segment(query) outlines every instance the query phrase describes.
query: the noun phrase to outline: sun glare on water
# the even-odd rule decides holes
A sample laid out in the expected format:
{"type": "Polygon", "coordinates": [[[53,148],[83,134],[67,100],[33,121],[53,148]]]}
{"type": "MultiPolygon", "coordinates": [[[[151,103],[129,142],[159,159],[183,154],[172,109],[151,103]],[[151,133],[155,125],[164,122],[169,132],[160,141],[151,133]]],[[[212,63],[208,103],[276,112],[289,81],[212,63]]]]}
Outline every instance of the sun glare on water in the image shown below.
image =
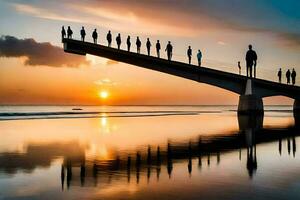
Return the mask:
{"type": "Polygon", "coordinates": [[[103,90],[98,93],[100,94],[98,94],[101,99],[106,99],[110,96],[109,95],[108,91],[103,90]]]}

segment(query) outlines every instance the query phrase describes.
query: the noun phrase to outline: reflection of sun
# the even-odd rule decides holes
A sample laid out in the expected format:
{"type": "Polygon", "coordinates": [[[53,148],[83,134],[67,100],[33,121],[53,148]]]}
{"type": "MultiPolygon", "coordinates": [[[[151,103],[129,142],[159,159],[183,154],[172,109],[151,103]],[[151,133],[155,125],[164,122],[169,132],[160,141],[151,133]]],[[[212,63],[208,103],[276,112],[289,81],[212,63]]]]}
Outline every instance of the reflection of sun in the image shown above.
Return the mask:
{"type": "Polygon", "coordinates": [[[100,94],[98,94],[101,99],[107,99],[109,95],[108,91],[104,90],[103,90],[98,93],[100,94]]]}

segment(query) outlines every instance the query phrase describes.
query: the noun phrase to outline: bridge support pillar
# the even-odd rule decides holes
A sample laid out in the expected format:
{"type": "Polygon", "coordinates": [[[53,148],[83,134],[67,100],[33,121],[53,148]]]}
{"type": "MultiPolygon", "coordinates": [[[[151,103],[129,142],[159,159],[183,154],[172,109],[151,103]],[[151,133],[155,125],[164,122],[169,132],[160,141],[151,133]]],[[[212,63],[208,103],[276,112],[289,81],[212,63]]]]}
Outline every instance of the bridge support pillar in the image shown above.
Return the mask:
{"type": "Polygon", "coordinates": [[[241,114],[263,114],[264,112],[263,107],[263,103],[262,98],[256,96],[251,94],[252,95],[241,95],[239,98],[238,113],[241,114]]]}

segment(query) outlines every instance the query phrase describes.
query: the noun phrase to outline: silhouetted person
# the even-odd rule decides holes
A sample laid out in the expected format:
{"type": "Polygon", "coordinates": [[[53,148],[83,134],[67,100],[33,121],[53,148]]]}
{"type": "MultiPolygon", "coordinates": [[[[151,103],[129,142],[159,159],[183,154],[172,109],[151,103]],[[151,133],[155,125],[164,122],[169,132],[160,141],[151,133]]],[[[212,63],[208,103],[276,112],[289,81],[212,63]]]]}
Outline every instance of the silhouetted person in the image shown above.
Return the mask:
{"type": "Polygon", "coordinates": [[[92,37],[95,44],[97,44],[98,35],[97,30],[98,29],[94,29],[93,34],[92,32],[92,37]]]}
{"type": "Polygon", "coordinates": [[[62,40],[66,37],[66,32],[64,26],[62,26],[61,34],[62,40]]]}
{"type": "Polygon", "coordinates": [[[288,69],[286,73],[287,84],[290,84],[290,79],[291,73],[289,69],[288,69]]]}
{"type": "Polygon", "coordinates": [[[294,68],[293,67],[291,75],[292,81],[292,85],[295,85],[296,79],[296,72],[294,68]]]}
{"type": "Polygon", "coordinates": [[[70,27],[71,26],[68,26],[67,33],[67,38],[70,39],[71,38],[72,40],[72,36],[73,32],[70,27]]]}
{"type": "Polygon", "coordinates": [[[141,43],[140,39],[138,38],[140,37],[137,37],[136,42],[137,49],[137,53],[140,53],[141,43]]]}
{"type": "Polygon", "coordinates": [[[109,33],[108,31],[106,38],[108,43],[108,47],[111,47],[112,37],[111,31],[109,29],[109,33]]]}
{"type": "Polygon", "coordinates": [[[191,46],[189,46],[187,52],[188,60],[189,64],[191,64],[192,52],[191,46]]]}
{"type": "Polygon", "coordinates": [[[201,67],[202,61],[202,53],[199,49],[198,51],[197,55],[198,65],[200,67],[201,67]]]}
{"type": "Polygon", "coordinates": [[[84,42],[86,34],[84,27],[83,26],[80,32],[81,36],[81,40],[84,42]]]}
{"type": "Polygon", "coordinates": [[[160,42],[161,41],[157,40],[156,47],[157,57],[160,58],[160,51],[161,47],[160,42]]]}
{"type": "Polygon", "coordinates": [[[257,55],[255,51],[253,50],[252,49],[252,45],[249,45],[249,49],[246,54],[246,58],[247,74],[248,78],[249,76],[252,77],[252,71],[254,67],[254,77],[256,77],[256,71],[257,59],[257,55]]]}
{"type": "Polygon", "coordinates": [[[116,41],[118,49],[119,50],[120,50],[121,40],[120,32],[116,38],[116,41]]]}
{"type": "Polygon", "coordinates": [[[146,44],[148,56],[150,56],[150,50],[151,46],[152,46],[150,41],[148,37],[147,40],[146,44]]]}
{"type": "Polygon", "coordinates": [[[238,63],[239,75],[241,75],[241,65],[239,60],[238,63]]]}
{"type": "Polygon", "coordinates": [[[130,51],[131,44],[130,37],[129,35],[127,38],[126,45],[127,43],[127,50],[130,51]]]}
{"type": "Polygon", "coordinates": [[[282,72],[281,68],[280,68],[277,74],[279,82],[280,84],[282,81],[282,72]]]}
{"type": "Polygon", "coordinates": [[[169,41],[166,47],[165,51],[167,51],[167,56],[169,61],[171,61],[172,56],[173,46],[172,46],[170,41],[169,41]]]}

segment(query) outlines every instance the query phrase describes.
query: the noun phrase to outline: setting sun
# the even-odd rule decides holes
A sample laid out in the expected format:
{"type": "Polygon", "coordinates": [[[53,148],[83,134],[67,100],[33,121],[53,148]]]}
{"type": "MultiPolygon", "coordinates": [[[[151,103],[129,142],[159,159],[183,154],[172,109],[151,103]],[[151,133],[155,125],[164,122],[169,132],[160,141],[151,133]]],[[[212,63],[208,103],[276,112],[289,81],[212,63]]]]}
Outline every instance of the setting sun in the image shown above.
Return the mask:
{"type": "Polygon", "coordinates": [[[103,90],[99,92],[99,96],[101,99],[105,99],[108,98],[109,94],[108,91],[103,90]]]}

